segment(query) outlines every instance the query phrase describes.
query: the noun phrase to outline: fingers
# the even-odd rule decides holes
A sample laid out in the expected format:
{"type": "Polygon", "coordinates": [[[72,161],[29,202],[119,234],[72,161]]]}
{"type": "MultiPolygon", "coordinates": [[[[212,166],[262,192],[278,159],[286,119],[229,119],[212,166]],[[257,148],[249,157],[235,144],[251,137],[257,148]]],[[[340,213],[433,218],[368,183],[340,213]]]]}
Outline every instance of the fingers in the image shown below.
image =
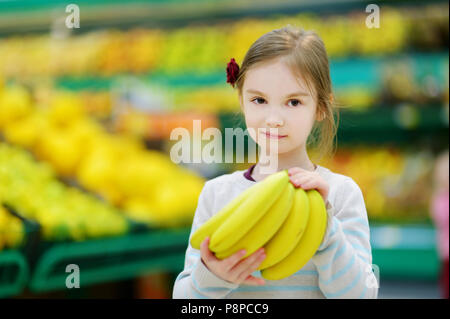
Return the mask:
{"type": "Polygon", "coordinates": [[[231,269],[245,256],[246,252],[245,250],[241,250],[239,251],[225,259],[224,260],[226,264],[226,266],[225,270],[228,271],[231,269]]]}
{"type": "Polygon", "coordinates": [[[289,176],[294,175],[299,173],[310,172],[306,170],[299,167],[293,167],[288,169],[288,174],[289,176]]]}
{"type": "Polygon", "coordinates": [[[310,178],[305,178],[300,180],[298,185],[304,189],[310,189],[315,187],[316,185],[314,178],[308,177],[310,178]]]}
{"type": "Polygon", "coordinates": [[[262,248],[257,251],[245,259],[238,263],[235,267],[231,269],[234,278],[233,279],[240,283],[246,279],[251,273],[257,269],[266,256],[265,255],[263,248],[262,248]]]}
{"type": "Polygon", "coordinates": [[[249,285],[264,285],[265,281],[261,278],[250,276],[252,272],[256,271],[265,257],[264,249],[262,248],[252,254],[248,258],[243,259],[246,254],[245,250],[239,251],[227,258],[220,260],[209,250],[209,236],[200,244],[201,257],[207,268],[219,277],[229,282],[240,284],[245,283],[249,285]]]}
{"type": "Polygon", "coordinates": [[[302,176],[296,177],[298,176],[290,177],[290,181],[296,188],[300,188],[306,191],[313,189],[317,190],[320,194],[325,202],[327,201],[329,191],[329,187],[327,184],[317,180],[314,177],[310,176],[300,175],[302,176]]]}
{"type": "Polygon", "coordinates": [[[314,181],[314,177],[309,175],[296,175],[290,177],[290,181],[292,182],[294,186],[299,187],[305,188],[306,186],[310,187],[311,186],[310,182],[314,181]]]}
{"type": "Polygon", "coordinates": [[[209,244],[210,238],[208,237],[201,243],[200,248],[201,255],[203,259],[206,263],[211,263],[209,262],[217,261],[217,259],[214,254],[210,251],[209,246],[209,244]]]}
{"type": "Polygon", "coordinates": [[[241,283],[254,286],[264,285],[265,284],[265,280],[262,278],[255,277],[251,275],[248,275],[246,279],[241,283]]]}

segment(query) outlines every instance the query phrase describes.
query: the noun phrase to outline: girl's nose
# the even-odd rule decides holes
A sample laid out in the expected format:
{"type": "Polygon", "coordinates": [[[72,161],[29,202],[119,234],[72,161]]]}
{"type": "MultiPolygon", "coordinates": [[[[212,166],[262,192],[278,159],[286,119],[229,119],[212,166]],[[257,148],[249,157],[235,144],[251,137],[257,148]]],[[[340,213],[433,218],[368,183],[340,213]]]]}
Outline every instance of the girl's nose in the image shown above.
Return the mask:
{"type": "Polygon", "coordinates": [[[283,126],[284,124],[284,122],[280,115],[275,111],[271,111],[266,118],[266,126],[269,127],[274,127],[274,128],[283,126]]]}

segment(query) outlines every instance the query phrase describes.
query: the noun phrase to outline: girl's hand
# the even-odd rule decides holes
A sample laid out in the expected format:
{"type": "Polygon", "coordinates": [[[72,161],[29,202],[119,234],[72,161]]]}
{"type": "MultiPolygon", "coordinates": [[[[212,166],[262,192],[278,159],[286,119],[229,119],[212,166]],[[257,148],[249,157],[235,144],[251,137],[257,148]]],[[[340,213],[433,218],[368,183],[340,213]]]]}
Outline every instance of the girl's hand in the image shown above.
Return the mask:
{"type": "Polygon", "coordinates": [[[321,194],[326,204],[329,191],[329,186],[327,182],[316,172],[311,172],[298,167],[293,167],[288,170],[289,177],[292,184],[296,187],[300,187],[305,190],[315,189],[321,194]]]}
{"type": "Polygon", "coordinates": [[[217,258],[209,248],[209,236],[201,243],[200,249],[201,255],[201,260],[211,272],[220,278],[229,282],[238,284],[259,285],[264,285],[265,283],[264,279],[255,277],[251,275],[259,266],[265,257],[263,247],[241,261],[243,256],[245,256],[245,252],[239,251],[225,259],[221,260],[217,258]]]}

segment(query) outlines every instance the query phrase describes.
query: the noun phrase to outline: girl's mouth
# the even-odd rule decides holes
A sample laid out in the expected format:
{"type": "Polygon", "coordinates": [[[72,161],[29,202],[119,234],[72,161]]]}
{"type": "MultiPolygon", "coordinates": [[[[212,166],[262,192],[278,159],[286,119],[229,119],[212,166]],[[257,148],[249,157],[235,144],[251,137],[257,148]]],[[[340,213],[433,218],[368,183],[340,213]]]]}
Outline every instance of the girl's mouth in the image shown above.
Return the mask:
{"type": "Polygon", "coordinates": [[[276,139],[280,139],[288,136],[286,135],[279,135],[271,134],[267,132],[264,133],[267,138],[276,139]]]}

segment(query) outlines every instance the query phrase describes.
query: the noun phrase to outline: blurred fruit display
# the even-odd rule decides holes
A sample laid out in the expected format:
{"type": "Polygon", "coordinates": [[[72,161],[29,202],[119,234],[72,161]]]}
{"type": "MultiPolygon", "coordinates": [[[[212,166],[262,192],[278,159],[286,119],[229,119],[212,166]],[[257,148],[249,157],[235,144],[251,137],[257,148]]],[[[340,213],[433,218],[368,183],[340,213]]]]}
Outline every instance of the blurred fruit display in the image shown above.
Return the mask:
{"type": "Polygon", "coordinates": [[[106,76],[125,72],[134,73],[150,72],[181,73],[194,71],[201,73],[222,70],[230,56],[241,62],[249,45],[265,32],[290,24],[299,25],[305,28],[317,31],[322,37],[331,58],[353,55],[377,55],[394,53],[404,49],[431,49],[442,48],[448,45],[448,17],[443,14],[449,5],[435,5],[424,8],[383,8],[383,28],[367,28],[365,22],[367,16],[363,11],[352,12],[344,16],[323,17],[304,13],[261,20],[255,19],[244,19],[225,24],[202,26],[190,26],[173,30],[146,29],[138,28],[127,31],[107,30],[95,31],[69,38],[54,38],[49,35],[8,37],[0,40],[0,72],[8,78],[36,75],[81,75],[94,74],[106,76]]]}
{"type": "MultiPolygon", "coordinates": [[[[194,80],[191,76],[159,76],[144,78],[137,78],[135,82],[145,87],[139,90],[121,85],[120,79],[112,78],[107,80],[99,78],[74,79],[64,78],[59,81],[26,80],[16,81],[32,88],[33,94],[37,100],[47,99],[56,90],[76,92],[79,100],[87,114],[104,122],[119,114],[122,129],[131,132],[135,129],[141,132],[141,136],[148,134],[158,136],[151,133],[152,114],[163,113],[173,114],[175,118],[182,114],[211,114],[240,112],[237,93],[225,83],[222,74],[197,75],[194,80]],[[162,82],[153,89],[158,96],[154,97],[148,87],[157,81],[162,82]],[[124,107],[128,112],[118,111],[124,107]],[[127,125],[132,121],[133,126],[127,125]]],[[[415,54],[379,59],[347,59],[332,62],[331,71],[337,108],[364,112],[370,108],[383,107],[395,108],[405,103],[422,108],[433,106],[448,106],[449,87],[448,83],[448,53],[415,54]]]]}
{"type": "Polygon", "coordinates": [[[0,131],[8,142],[31,150],[37,158],[49,162],[59,176],[74,181],[86,189],[100,195],[111,204],[123,210],[134,219],[154,225],[166,226],[173,225],[186,225],[191,222],[197,203],[197,199],[204,182],[203,178],[184,168],[173,163],[168,156],[158,151],[148,150],[140,140],[128,136],[111,134],[102,126],[87,116],[78,95],[66,92],[56,92],[43,104],[33,104],[31,96],[22,86],[6,87],[0,95],[0,131]]]}
{"type": "MultiPolygon", "coordinates": [[[[0,251],[4,249],[11,248],[15,248],[23,244],[25,233],[25,229],[23,224],[21,220],[15,216],[11,214],[0,204],[0,251]]],[[[0,201],[1,204],[1,198],[0,201]]]]}
{"type": "Polygon", "coordinates": [[[369,219],[373,221],[384,222],[425,222],[429,220],[428,209],[431,192],[431,164],[434,156],[427,150],[412,152],[392,147],[353,147],[351,148],[341,148],[327,166],[330,170],[352,177],[359,186],[363,194],[369,219]]]}
{"type": "Polygon", "coordinates": [[[205,128],[219,128],[218,118],[213,114],[209,114],[197,112],[171,112],[153,113],[149,114],[136,111],[131,108],[119,116],[118,120],[114,124],[115,130],[134,134],[138,137],[142,137],[151,140],[169,140],[172,132],[176,129],[185,129],[191,133],[189,134],[197,134],[194,120],[200,125],[198,132],[200,135],[205,128]]]}
{"type": "MultiPolygon", "coordinates": [[[[401,110],[439,105],[448,110],[448,3],[415,7],[383,7],[382,28],[368,28],[365,23],[368,14],[356,10],[343,15],[323,16],[305,13],[260,19],[249,18],[208,25],[199,24],[165,29],[136,28],[127,30],[107,29],[87,32],[64,38],[56,38],[50,34],[0,37],[0,132],[7,142],[30,150],[36,158],[50,164],[59,177],[98,195],[131,218],[154,225],[189,225],[204,179],[190,171],[173,163],[166,154],[146,148],[140,137],[151,139],[167,139],[174,127],[192,127],[192,119],[199,118],[208,127],[217,127],[216,114],[240,111],[236,94],[225,82],[224,67],[231,56],[241,63],[248,48],[262,33],[290,24],[314,30],[322,37],[331,60],[332,79],[338,107],[362,111],[371,107],[394,107],[401,110]],[[162,97],[156,109],[147,111],[138,94],[134,99],[126,99],[127,112],[118,112],[117,105],[129,92],[120,95],[112,88],[116,80],[131,75],[143,81],[160,82],[159,93],[162,97]],[[63,82],[77,90],[85,85],[100,89],[67,92],[58,87],[63,82]],[[25,86],[10,83],[25,83],[25,86]]],[[[422,156],[413,156],[396,149],[381,148],[377,152],[357,148],[340,152],[330,168],[354,178],[360,184],[366,199],[370,218],[377,220],[402,218],[425,219],[427,191],[412,187],[428,177],[425,168],[405,175],[404,170],[407,165],[423,166],[422,156]],[[380,167],[380,159],[392,164],[380,167]]],[[[413,130],[416,119],[412,118],[405,126],[413,130]]],[[[408,116],[403,110],[398,116],[407,121],[408,116]]]]}
{"type": "MultiPolygon", "coordinates": [[[[43,238],[47,240],[81,240],[108,236],[121,235],[127,232],[128,224],[123,215],[115,208],[103,202],[91,195],[86,194],[76,188],[67,186],[57,180],[51,168],[48,164],[36,162],[29,153],[17,147],[13,147],[1,142],[0,147],[0,190],[3,202],[12,207],[26,218],[39,222],[42,227],[43,238]]],[[[12,218],[8,218],[2,210],[3,223],[9,223],[10,228],[7,228],[4,235],[9,243],[19,242],[21,238],[17,237],[24,232],[19,232],[21,224],[12,218]]]]}

